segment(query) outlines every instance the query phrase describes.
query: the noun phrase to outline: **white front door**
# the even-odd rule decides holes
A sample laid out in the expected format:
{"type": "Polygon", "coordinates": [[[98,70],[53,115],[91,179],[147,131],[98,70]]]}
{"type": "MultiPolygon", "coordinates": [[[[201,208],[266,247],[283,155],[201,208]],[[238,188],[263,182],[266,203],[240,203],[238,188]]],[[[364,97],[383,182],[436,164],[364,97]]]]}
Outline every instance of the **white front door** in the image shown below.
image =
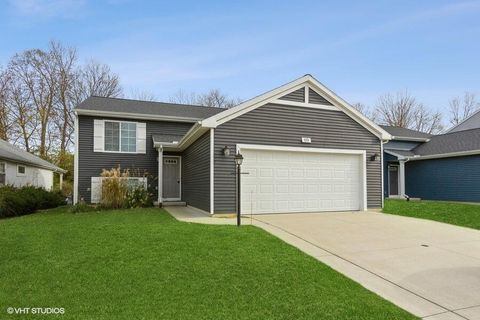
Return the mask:
{"type": "Polygon", "coordinates": [[[363,164],[364,154],[350,154],[292,151],[261,150],[255,149],[242,149],[241,152],[244,157],[241,180],[241,196],[242,214],[280,213],[298,212],[345,211],[363,210],[364,204],[364,168],[363,164]]]}

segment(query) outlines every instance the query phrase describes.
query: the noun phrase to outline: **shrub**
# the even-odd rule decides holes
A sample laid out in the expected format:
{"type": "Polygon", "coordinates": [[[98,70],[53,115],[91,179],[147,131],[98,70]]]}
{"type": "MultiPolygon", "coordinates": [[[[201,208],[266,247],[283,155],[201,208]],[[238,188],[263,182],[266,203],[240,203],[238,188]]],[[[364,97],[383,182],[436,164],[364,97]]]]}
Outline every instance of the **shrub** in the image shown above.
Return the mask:
{"type": "Polygon", "coordinates": [[[102,207],[107,208],[116,209],[125,207],[126,203],[126,197],[128,189],[127,183],[127,179],[125,179],[129,177],[129,171],[127,170],[121,171],[120,167],[116,168],[113,168],[109,170],[103,169],[101,176],[102,178],[102,194],[100,203],[102,207]]]}
{"type": "Polygon", "coordinates": [[[0,187],[0,218],[7,217],[11,217],[24,215],[32,213],[39,209],[44,209],[53,208],[65,204],[65,200],[62,194],[56,191],[48,191],[42,188],[28,186],[17,188],[10,186],[0,187]]]}
{"type": "Polygon", "coordinates": [[[153,206],[153,201],[150,193],[146,190],[144,186],[138,185],[131,187],[127,190],[126,203],[127,207],[132,208],[146,207],[153,206]]]}

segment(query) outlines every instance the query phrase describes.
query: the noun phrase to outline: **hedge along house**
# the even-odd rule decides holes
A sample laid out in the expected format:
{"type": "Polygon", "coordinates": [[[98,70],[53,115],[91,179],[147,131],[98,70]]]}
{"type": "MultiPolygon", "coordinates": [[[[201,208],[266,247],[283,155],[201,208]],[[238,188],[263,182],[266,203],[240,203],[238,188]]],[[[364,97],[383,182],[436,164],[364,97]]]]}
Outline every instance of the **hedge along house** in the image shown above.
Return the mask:
{"type": "Polygon", "coordinates": [[[29,185],[43,188],[47,190],[52,190],[54,183],[54,174],[59,174],[59,187],[62,188],[63,176],[67,171],[56,166],[51,163],[17,147],[1,139],[0,140],[0,186],[9,185],[17,187],[29,186],[29,185]]]}
{"type": "Polygon", "coordinates": [[[446,133],[438,135],[431,135],[416,131],[395,127],[382,127],[392,135],[392,140],[384,146],[385,197],[399,198],[409,197],[433,200],[480,202],[480,118],[478,113],[452,129],[446,133]]]}
{"type": "Polygon", "coordinates": [[[239,152],[244,156],[241,190],[242,210],[243,214],[363,210],[382,207],[382,144],[391,138],[388,133],[359,113],[309,74],[229,109],[92,97],[87,99],[76,108],[76,138],[74,201],[98,202],[100,198],[100,170],[114,167],[146,169],[153,176],[144,182],[150,187],[160,205],[172,201],[181,201],[212,214],[234,213],[236,209],[236,181],[234,155],[239,152]]]}

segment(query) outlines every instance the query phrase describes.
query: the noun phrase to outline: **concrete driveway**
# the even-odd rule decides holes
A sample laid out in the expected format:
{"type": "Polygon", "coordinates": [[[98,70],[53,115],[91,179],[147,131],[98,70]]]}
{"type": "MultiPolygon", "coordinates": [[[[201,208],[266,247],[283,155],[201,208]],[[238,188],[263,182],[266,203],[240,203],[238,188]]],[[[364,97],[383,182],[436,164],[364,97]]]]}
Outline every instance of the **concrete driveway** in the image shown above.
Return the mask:
{"type": "Polygon", "coordinates": [[[464,319],[480,319],[480,231],[430,221],[376,213],[323,213],[305,214],[283,214],[254,216],[254,223],[358,282],[369,289],[416,315],[431,320],[464,319]]]}

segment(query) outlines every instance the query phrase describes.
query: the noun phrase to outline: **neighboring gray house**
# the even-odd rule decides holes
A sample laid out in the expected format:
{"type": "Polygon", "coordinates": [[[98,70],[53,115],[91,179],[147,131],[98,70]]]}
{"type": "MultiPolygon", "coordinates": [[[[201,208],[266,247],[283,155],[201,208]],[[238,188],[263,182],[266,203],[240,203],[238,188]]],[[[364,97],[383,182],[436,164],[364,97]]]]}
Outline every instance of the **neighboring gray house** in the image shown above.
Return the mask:
{"type": "Polygon", "coordinates": [[[30,153],[20,149],[1,139],[0,140],[0,186],[5,185],[12,185],[18,187],[29,185],[40,187],[49,190],[53,188],[54,173],[58,173],[60,176],[60,184],[62,181],[63,175],[66,171],[30,153]]]}
{"type": "Polygon", "coordinates": [[[380,208],[383,204],[382,189],[382,143],[390,139],[390,135],[358,112],[309,74],[298,79],[229,109],[108,98],[90,97],[76,108],[76,136],[74,201],[98,202],[101,198],[101,171],[112,167],[135,168],[148,171],[151,177],[143,181],[154,194],[158,204],[173,201],[181,201],[212,214],[236,212],[236,181],[234,156],[238,152],[244,156],[241,184],[242,214],[323,211],[364,210],[368,208],[380,208]]]}
{"type": "Polygon", "coordinates": [[[467,120],[443,134],[433,135],[402,128],[382,126],[385,130],[391,134],[393,140],[384,145],[384,196],[394,198],[407,196],[417,198],[435,200],[464,201],[480,202],[480,124],[477,113],[473,117],[472,121],[467,120]]]}

